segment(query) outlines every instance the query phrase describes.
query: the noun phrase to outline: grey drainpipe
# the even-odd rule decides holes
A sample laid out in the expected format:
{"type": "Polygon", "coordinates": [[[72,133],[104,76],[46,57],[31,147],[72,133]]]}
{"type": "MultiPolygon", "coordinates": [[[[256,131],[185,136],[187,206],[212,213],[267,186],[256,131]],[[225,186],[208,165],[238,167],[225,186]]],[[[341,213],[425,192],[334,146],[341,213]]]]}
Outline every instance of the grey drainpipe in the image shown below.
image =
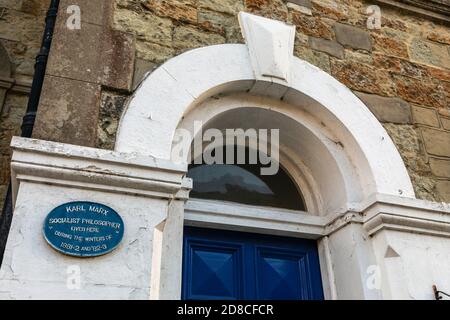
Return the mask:
{"type": "MultiPolygon", "coordinates": [[[[35,71],[27,107],[26,115],[24,116],[21,128],[22,130],[21,136],[31,138],[40,98],[45,75],[47,63],[52,41],[59,4],[60,0],[51,0],[50,6],[46,16],[45,23],[46,21],[41,48],[36,58],[35,71]]],[[[4,253],[13,215],[12,200],[12,195],[11,182],[9,184],[2,213],[0,220],[0,267],[3,260],[4,253]]]]}

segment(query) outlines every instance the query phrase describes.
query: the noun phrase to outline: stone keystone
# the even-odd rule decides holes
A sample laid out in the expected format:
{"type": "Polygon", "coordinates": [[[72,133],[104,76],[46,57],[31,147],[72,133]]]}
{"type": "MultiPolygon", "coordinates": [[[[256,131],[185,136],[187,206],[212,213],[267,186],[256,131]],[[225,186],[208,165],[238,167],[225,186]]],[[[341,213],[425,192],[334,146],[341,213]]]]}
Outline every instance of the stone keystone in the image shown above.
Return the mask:
{"type": "Polygon", "coordinates": [[[291,65],[293,57],[295,34],[295,26],[289,25],[283,22],[274,20],[242,12],[239,12],[239,20],[243,36],[246,41],[249,51],[251,63],[257,80],[259,80],[289,82],[291,65]]]}

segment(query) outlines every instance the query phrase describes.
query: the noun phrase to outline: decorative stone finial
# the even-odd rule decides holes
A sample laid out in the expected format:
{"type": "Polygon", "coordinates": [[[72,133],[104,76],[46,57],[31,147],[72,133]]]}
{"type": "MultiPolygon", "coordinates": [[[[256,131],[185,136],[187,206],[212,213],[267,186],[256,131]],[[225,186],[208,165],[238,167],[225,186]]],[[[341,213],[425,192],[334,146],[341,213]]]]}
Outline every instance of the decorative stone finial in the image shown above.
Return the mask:
{"type": "Polygon", "coordinates": [[[239,21],[243,35],[248,46],[252,65],[257,80],[273,81],[280,80],[283,82],[289,82],[290,69],[293,54],[295,35],[295,26],[289,25],[283,22],[270,19],[250,14],[243,12],[239,12],[239,21]]]}

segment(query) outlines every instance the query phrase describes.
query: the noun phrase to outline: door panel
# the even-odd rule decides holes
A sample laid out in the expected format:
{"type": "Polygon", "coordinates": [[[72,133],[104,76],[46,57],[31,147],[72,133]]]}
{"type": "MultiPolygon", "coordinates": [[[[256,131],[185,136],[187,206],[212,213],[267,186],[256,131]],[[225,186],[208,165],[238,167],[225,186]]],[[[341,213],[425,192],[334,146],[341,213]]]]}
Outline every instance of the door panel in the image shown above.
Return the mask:
{"type": "Polygon", "coordinates": [[[185,228],[184,243],[183,272],[183,299],[224,299],[228,300],[237,299],[249,299],[253,300],[276,299],[294,300],[323,299],[323,294],[317,250],[317,245],[315,241],[218,230],[194,228],[185,228]]]}
{"type": "Polygon", "coordinates": [[[185,280],[187,285],[188,292],[185,294],[191,299],[223,299],[230,300],[242,298],[242,246],[234,246],[227,243],[200,241],[187,241],[189,253],[185,251],[185,258],[189,260],[186,264],[190,270],[196,270],[192,272],[187,271],[185,280]]]}
{"type": "Polygon", "coordinates": [[[313,298],[309,296],[310,288],[309,280],[305,263],[306,258],[306,254],[291,252],[279,252],[278,250],[257,248],[258,255],[256,268],[257,274],[257,295],[259,299],[270,299],[275,300],[279,299],[288,300],[298,300],[296,299],[307,300],[313,298]]]}

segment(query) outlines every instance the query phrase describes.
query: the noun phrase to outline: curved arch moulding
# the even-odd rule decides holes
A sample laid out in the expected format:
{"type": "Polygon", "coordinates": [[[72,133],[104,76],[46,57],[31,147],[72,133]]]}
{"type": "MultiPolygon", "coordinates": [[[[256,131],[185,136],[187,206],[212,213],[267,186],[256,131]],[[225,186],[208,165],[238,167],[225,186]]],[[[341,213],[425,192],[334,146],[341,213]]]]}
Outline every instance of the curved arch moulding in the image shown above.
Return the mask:
{"type": "MultiPolygon", "coordinates": [[[[262,22],[280,24],[280,22],[258,17],[256,22],[242,22],[255,16],[241,14],[241,24],[247,44],[228,44],[204,47],[187,52],[169,60],[152,73],[145,79],[132,98],[120,122],[115,151],[143,154],[170,160],[172,144],[175,132],[183,120],[193,114],[196,108],[212,96],[244,93],[248,95],[268,98],[273,101],[283,100],[284,110],[277,110],[276,103],[269,109],[286,114],[287,109],[296,109],[312,116],[316,122],[332,134],[335,143],[341,146],[348,163],[343,163],[342,156],[330,149],[330,144],[323,146],[329,150],[337,165],[344,169],[339,176],[355,176],[360,181],[352,187],[348,185],[338,186],[346,189],[346,208],[351,208],[353,202],[359,202],[373,194],[380,193],[415,198],[413,188],[405,166],[394,144],[380,123],[362,102],[345,86],[328,74],[314,66],[293,56],[290,26],[285,31],[290,35],[283,37],[275,33],[272,38],[280,37],[281,48],[285,44],[287,55],[279,50],[269,50],[271,45],[265,44],[269,57],[260,54],[265,49],[253,44],[259,41],[252,41],[252,37],[268,37],[263,35],[275,28],[254,28],[246,29],[245,25],[257,24],[262,22]]],[[[300,126],[305,128],[305,122],[297,117],[300,126]]],[[[282,33],[281,29],[274,32],[282,33]]],[[[292,120],[297,118],[291,115],[292,120]]]]}

